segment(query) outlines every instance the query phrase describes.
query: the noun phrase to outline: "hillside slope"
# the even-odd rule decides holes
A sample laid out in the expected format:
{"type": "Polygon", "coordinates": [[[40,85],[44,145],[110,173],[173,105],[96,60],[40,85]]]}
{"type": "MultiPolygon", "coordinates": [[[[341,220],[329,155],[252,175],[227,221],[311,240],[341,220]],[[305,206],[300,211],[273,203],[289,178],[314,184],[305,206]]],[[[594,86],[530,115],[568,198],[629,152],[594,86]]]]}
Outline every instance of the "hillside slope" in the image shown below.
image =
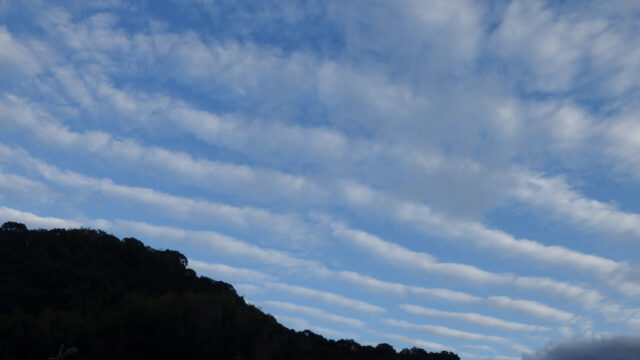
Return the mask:
{"type": "Polygon", "coordinates": [[[155,250],[132,238],[119,239],[101,231],[78,229],[29,230],[21,223],[7,222],[0,229],[0,359],[45,359],[56,356],[62,346],[71,350],[67,358],[71,360],[92,359],[307,359],[451,360],[460,358],[450,352],[428,353],[421,349],[405,349],[397,353],[390,345],[362,346],[351,340],[328,340],[309,331],[296,332],[281,325],[271,316],[246,303],[229,284],[198,276],[187,267],[187,259],[175,250],[155,250]]]}

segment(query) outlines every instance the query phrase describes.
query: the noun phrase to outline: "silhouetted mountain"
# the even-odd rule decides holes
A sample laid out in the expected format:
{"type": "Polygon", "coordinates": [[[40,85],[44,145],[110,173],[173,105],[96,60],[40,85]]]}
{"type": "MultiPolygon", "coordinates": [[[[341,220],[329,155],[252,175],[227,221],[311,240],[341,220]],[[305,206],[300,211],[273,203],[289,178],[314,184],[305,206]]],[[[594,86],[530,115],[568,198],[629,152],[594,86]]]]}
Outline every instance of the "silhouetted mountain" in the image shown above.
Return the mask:
{"type": "Polygon", "coordinates": [[[24,224],[9,222],[0,227],[0,359],[34,359],[43,360],[58,354],[71,360],[94,359],[304,359],[454,360],[460,357],[450,352],[428,353],[419,348],[405,349],[398,353],[389,345],[363,346],[352,340],[328,340],[309,331],[296,332],[281,325],[271,316],[246,303],[229,284],[197,276],[195,272],[186,268],[187,261],[184,255],[172,250],[155,250],[132,238],[119,239],[102,231],[83,229],[28,230],[24,224]]]}

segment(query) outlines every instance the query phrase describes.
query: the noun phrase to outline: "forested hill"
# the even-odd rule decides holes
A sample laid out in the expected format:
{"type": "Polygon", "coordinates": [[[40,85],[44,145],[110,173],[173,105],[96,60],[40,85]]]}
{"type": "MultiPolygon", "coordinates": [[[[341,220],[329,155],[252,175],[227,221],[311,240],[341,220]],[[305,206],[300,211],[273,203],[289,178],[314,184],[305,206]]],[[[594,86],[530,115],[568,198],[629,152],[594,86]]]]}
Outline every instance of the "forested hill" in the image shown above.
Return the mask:
{"type": "Polygon", "coordinates": [[[229,284],[198,276],[188,268],[185,256],[173,250],[155,250],[132,238],[119,239],[102,231],[83,229],[28,230],[23,224],[8,221],[0,229],[0,359],[31,359],[66,358],[71,360],[94,359],[316,359],[442,360],[460,359],[450,352],[430,353],[414,348],[396,352],[390,345],[362,346],[351,340],[328,340],[309,331],[296,332],[280,325],[273,317],[246,303],[229,284]]]}

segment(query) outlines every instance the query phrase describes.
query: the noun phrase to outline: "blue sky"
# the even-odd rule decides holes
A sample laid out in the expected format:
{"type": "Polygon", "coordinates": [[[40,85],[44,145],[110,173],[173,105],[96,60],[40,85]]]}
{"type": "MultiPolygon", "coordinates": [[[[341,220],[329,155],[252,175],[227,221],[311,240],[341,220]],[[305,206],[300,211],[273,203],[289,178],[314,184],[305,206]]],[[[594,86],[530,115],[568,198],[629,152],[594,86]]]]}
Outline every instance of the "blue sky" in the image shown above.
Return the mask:
{"type": "Polygon", "coordinates": [[[124,237],[133,235],[153,247],[183,251],[198,273],[232,283],[243,297],[294,329],[310,329],[330,338],[353,338],[362,343],[456,351],[464,359],[516,359],[552,341],[630,334],[640,331],[640,278],[638,274],[640,227],[640,41],[638,22],[640,7],[636,1],[588,1],[584,2],[404,0],[398,1],[269,1],[0,1],[0,221],[20,221],[32,227],[93,227],[124,237]]]}

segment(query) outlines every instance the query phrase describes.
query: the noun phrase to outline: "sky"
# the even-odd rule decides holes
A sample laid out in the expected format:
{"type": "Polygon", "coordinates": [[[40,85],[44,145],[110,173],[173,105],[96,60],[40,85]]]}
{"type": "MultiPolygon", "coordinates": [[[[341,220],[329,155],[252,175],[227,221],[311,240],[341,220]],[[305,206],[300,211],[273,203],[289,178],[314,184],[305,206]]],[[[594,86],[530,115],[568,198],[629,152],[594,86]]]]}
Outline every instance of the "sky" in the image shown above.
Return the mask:
{"type": "Polygon", "coordinates": [[[583,345],[637,348],[640,313],[640,2],[623,0],[583,1],[360,0],[288,1],[174,0],[34,1],[0,0],[0,221],[19,221],[32,228],[85,227],[101,229],[120,237],[136,237],[152,248],[180,250],[199,274],[231,283],[246,300],[295,330],[309,329],[331,339],[352,338],[363,344],[389,343],[397,349],[416,346],[432,351],[453,350],[465,360],[558,359],[583,345]]]}

